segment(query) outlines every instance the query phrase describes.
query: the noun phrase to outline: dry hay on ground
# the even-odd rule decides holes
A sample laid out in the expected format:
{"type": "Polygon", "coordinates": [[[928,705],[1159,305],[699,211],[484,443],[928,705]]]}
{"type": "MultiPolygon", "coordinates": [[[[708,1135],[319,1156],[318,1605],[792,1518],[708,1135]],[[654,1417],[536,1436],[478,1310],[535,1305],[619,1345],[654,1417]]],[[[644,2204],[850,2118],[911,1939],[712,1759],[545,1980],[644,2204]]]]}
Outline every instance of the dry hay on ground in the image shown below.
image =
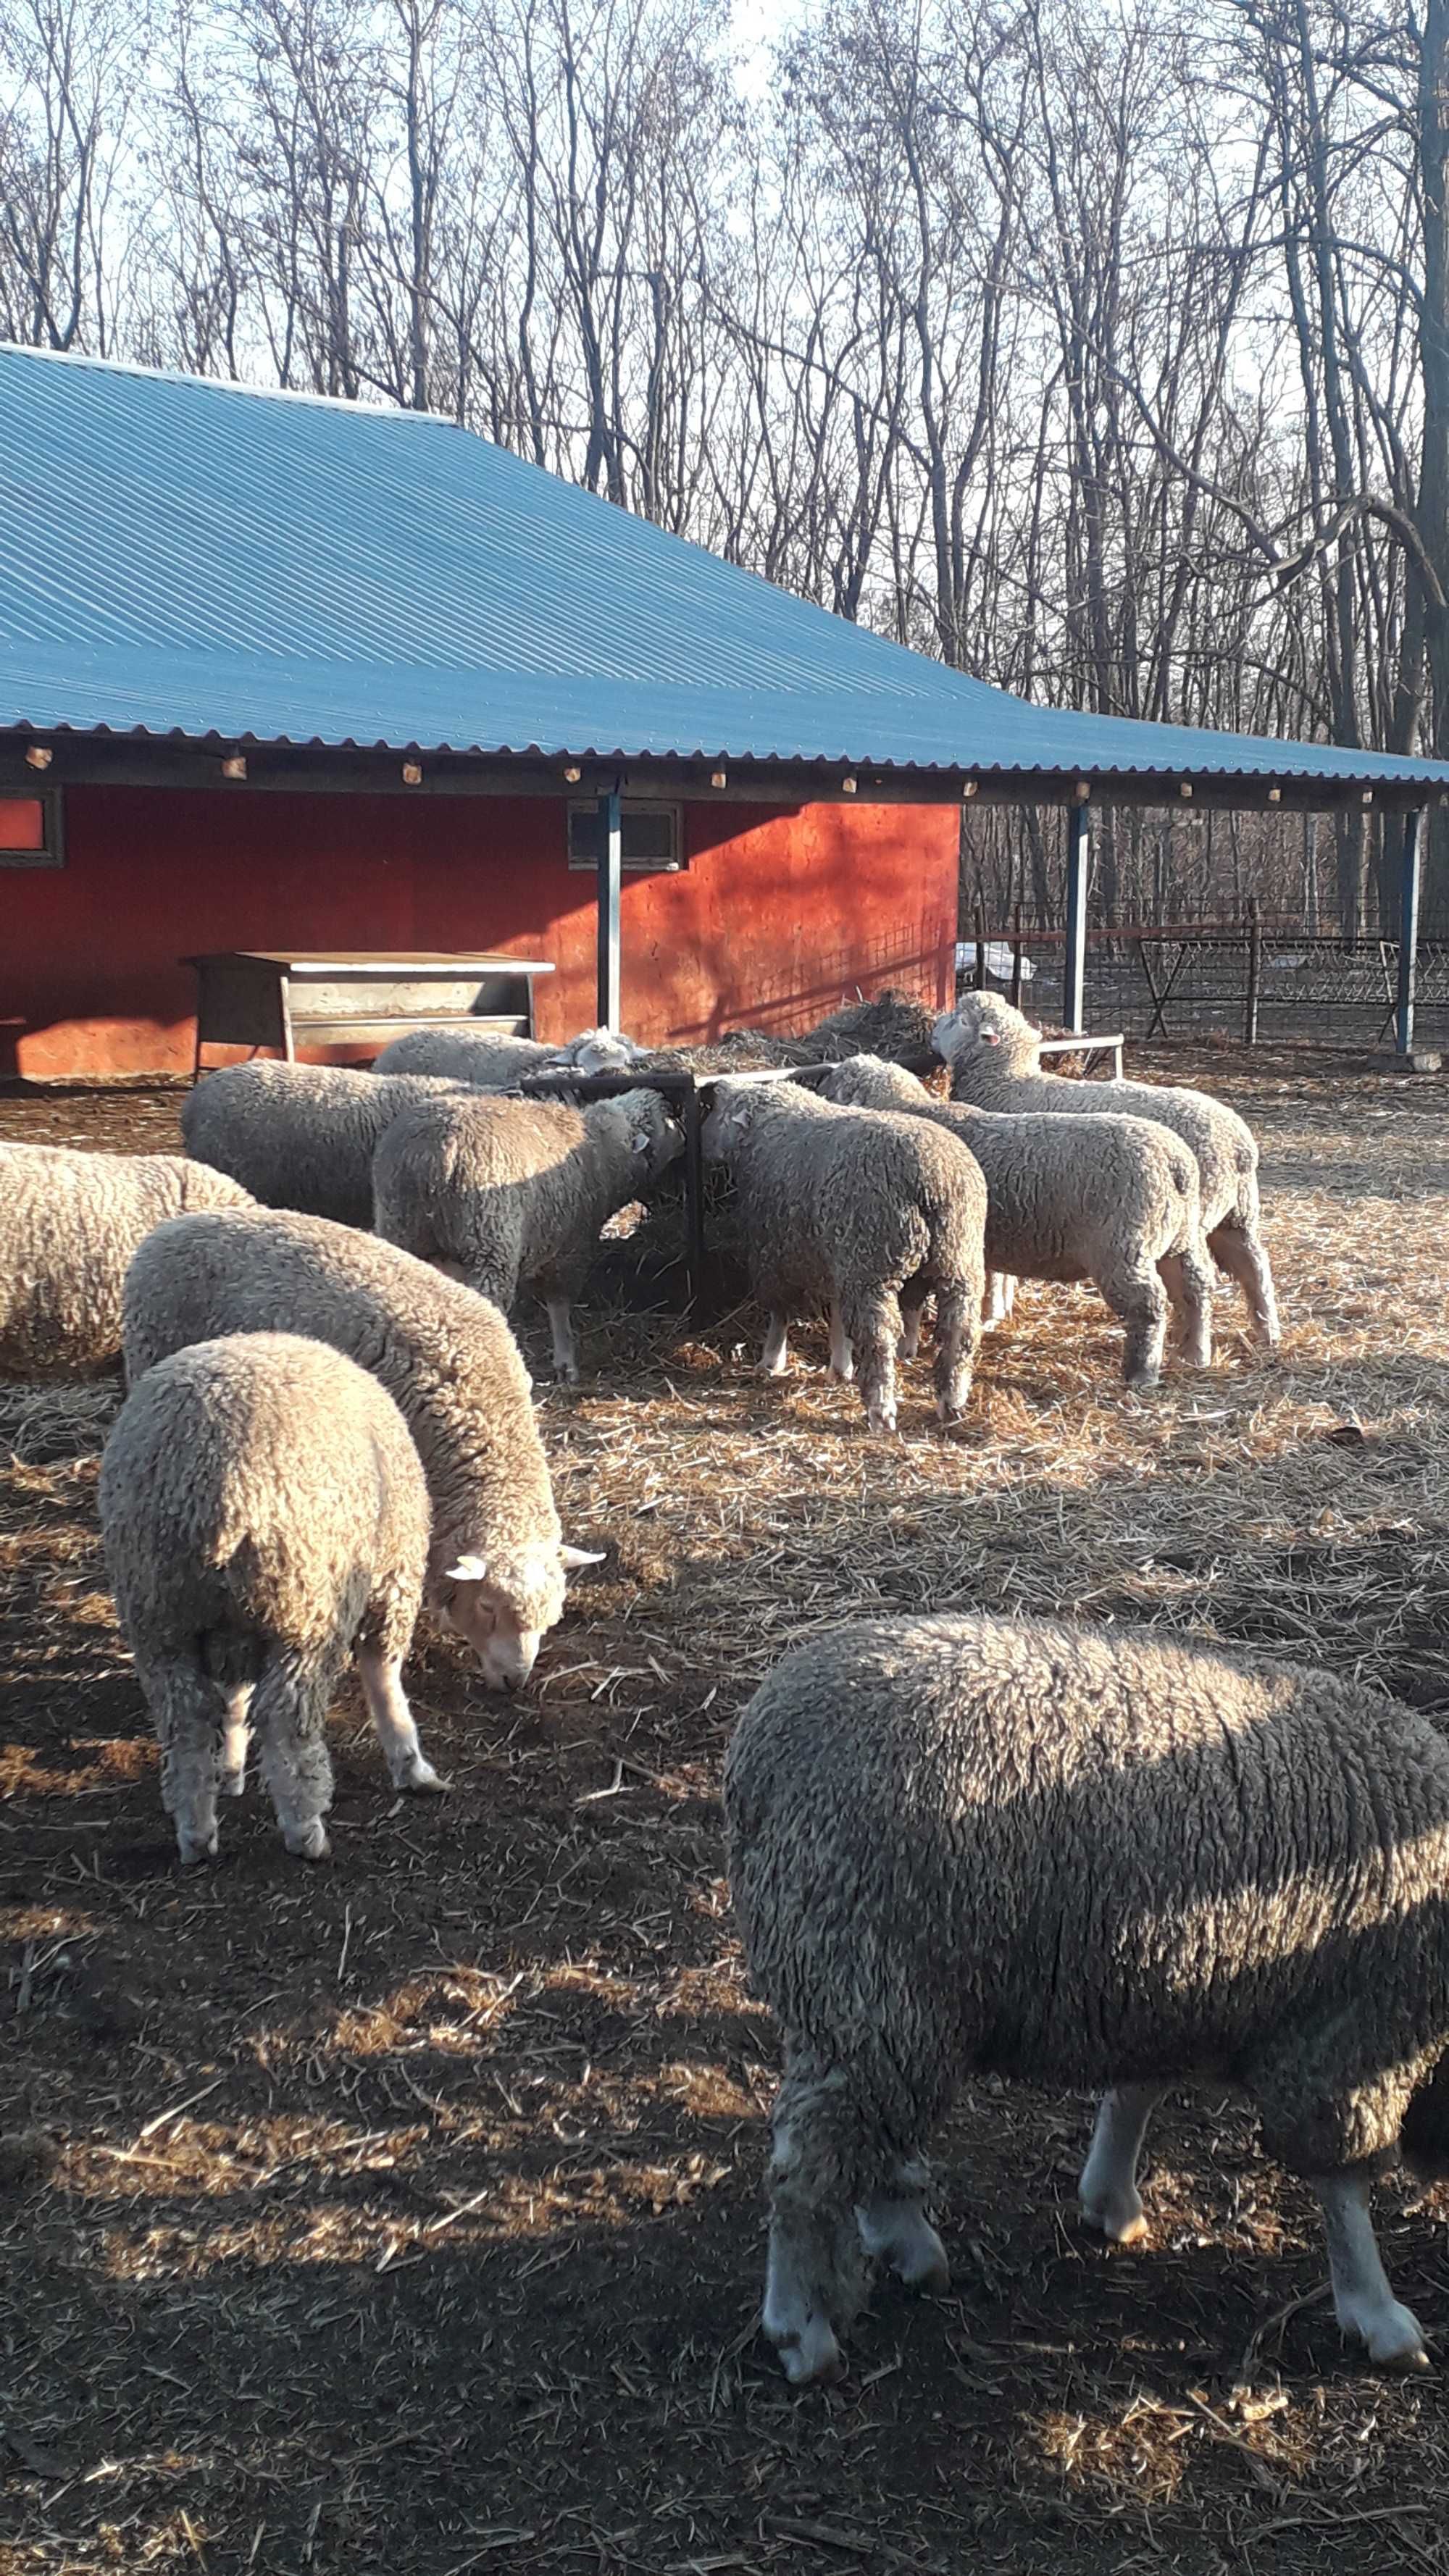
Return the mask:
{"type": "MultiPolygon", "coordinates": [[[[1445,1087],[1314,1080],[1289,1057],[1214,1069],[1257,1124],[1289,1333],[1277,1362],[1250,1351],[1224,1299],[1221,1366],[1141,1400],[1117,1383],[1117,1330],[1089,1296],[1025,1290],[1012,1328],[986,1342],[971,1418],[947,1439],[931,1429],[929,1375],[911,1371],[901,1443],[870,1442],[810,1332],[784,1389],[759,1381],[751,1311],[691,1330],[602,1286],[585,1319],[590,1380],[541,1406],[569,1535],[607,1550],[517,1704],[478,1693],[452,1647],[431,1643],[415,1676],[425,1740],[455,1789],[437,1805],[392,1800],[353,1694],[336,1718],[335,1865],[314,1875],[287,1861],[255,1793],[226,1820],[222,1866],[182,1877],[157,1802],[154,1749],[115,1635],[94,1533],[96,1455],[115,1389],[0,1391],[0,1859],[10,1952],[0,2030],[18,2148],[0,2173],[8,2360],[0,2560],[6,2576],[114,2569],[484,2571],[870,2571],[1168,2569],[1292,2576],[1376,2551],[1410,2567],[1449,2570],[1449,2395],[1440,2377],[1401,2388],[1358,2370],[1333,2328],[1307,2196],[1262,2163],[1246,2113],[1213,2100],[1177,2108],[1156,2137],[1147,2248],[1104,2255],[1071,2208],[1086,2105],[978,2085],[939,2141],[955,2292],[920,2308],[885,2288],[855,2338],[845,2391],[796,2401],[753,2336],[761,2251],[758,2188],[774,2039],[740,1985],[720,1880],[715,1790],[722,1742],[756,1678],[789,1642],[842,1614],[951,1605],[1077,1612],[1318,1656],[1449,1714],[1445,1087]]],[[[1449,2341],[1443,2208],[1385,2194],[1383,2242],[1398,2288],[1449,2341]]],[[[68,1102],[69,1124],[124,1142],[126,1104],[68,1102]]]]}

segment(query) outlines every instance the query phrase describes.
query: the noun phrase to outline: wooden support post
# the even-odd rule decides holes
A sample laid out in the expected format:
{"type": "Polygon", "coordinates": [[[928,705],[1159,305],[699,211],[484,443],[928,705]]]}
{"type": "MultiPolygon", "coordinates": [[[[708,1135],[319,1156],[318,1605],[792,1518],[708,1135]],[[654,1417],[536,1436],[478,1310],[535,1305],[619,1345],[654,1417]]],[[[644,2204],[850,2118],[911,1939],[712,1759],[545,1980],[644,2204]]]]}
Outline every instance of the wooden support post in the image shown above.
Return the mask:
{"type": "Polygon", "coordinates": [[[617,788],[602,793],[598,800],[599,839],[597,869],[597,977],[596,1000],[597,1019],[599,1026],[618,1031],[621,1016],[620,909],[622,860],[621,798],[617,788]]]}
{"type": "Polygon", "coordinates": [[[1258,900],[1255,896],[1249,896],[1247,908],[1247,968],[1244,1019],[1244,1042],[1249,1046],[1256,1045],[1258,1037],[1259,1007],[1262,959],[1262,938],[1258,900]]]}
{"type": "Polygon", "coordinates": [[[977,896],[974,912],[975,943],[976,951],[973,984],[977,991],[985,989],[987,981],[986,952],[986,911],[983,897],[977,896]]]}
{"type": "Polygon", "coordinates": [[[1019,900],[1013,908],[1012,927],[1013,960],[1010,990],[1010,1000],[1013,1008],[1020,1010],[1023,981],[1022,909],[1019,900]]]}
{"type": "Polygon", "coordinates": [[[1422,807],[1405,815],[1403,827],[1400,930],[1396,1006],[1396,1052],[1401,1059],[1413,1056],[1417,958],[1423,849],[1426,836],[1426,813],[1422,807]]]}
{"type": "Polygon", "coordinates": [[[1063,994],[1063,1022],[1068,1031],[1079,1032],[1083,1027],[1084,986],[1090,842],[1090,810],[1088,805],[1080,802],[1067,810],[1067,909],[1063,994]]]}
{"type": "Polygon", "coordinates": [[[696,1309],[703,1305],[706,1250],[704,1210],[705,1172],[702,1151],[703,1111],[698,1086],[692,1081],[684,1093],[679,1106],[685,1139],[686,1262],[688,1293],[696,1309]]]}

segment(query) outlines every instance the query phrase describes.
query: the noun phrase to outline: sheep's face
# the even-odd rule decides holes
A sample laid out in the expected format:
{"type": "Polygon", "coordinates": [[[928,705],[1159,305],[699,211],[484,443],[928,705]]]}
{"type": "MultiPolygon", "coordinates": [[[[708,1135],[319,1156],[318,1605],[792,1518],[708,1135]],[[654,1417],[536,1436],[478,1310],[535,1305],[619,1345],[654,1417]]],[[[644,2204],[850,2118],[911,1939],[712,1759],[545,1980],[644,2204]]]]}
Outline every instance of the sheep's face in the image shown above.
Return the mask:
{"type": "Polygon", "coordinates": [[[1449,2054],[1445,2055],[1411,2099],[1401,2133],[1401,2148],[1404,2159],[1417,2180],[1426,2186],[1449,2177],[1449,2054]]]}
{"type": "Polygon", "coordinates": [[[628,1067],[640,1051],[634,1043],[622,1034],[606,1028],[597,1028],[579,1035],[561,1051],[563,1059],[584,1075],[619,1071],[628,1067]]]}
{"type": "Polygon", "coordinates": [[[477,1654],[485,1683],[491,1688],[514,1690],[528,1682],[544,1635],[563,1616],[566,1574],[572,1568],[602,1560],[574,1548],[544,1544],[531,1548],[495,1550],[488,1560],[466,1554],[448,1569],[441,1606],[448,1625],[477,1654]]]}
{"type": "Polygon", "coordinates": [[[1015,1071],[1032,1067],[1037,1060],[1038,1034],[1021,1013],[997,996],[984,992],[965,995],[952,1012],[942,1015],[935,1024],[932,1041],[937,1054],[954,1072],[972,1063],[993,1063],[1001,1069],[1015,1071]]]}
{"type": "Polygon", "coordinates": [[[641,1185],[651,1182],[684,1152],[684,1134],[678,1123],[671,1117],[660,1094],[644,1088],[620,1095],[615,1106],[627,1116],[630,1154],[641,1185]]]}
{"type": "Polygon", "coordinates": [[[726,1083],[718,1084],[713,1094],[712,1106],[702,1128],[701,1145],[705,1160],[714,1163],[728,1163],[749,1128],[762,1087],[726,1083]]]}

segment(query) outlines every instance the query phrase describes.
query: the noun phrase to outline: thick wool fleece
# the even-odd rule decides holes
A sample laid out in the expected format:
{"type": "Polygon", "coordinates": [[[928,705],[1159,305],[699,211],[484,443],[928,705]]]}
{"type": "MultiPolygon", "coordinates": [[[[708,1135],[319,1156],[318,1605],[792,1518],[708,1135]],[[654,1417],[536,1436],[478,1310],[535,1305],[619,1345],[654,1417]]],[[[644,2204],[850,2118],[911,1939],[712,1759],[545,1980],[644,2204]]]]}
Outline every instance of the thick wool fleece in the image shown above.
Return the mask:
{"type": "Polygon", "coordinates": [[[153,1228],[187,1208],[248,1208],[253,1202],[237,1183],[178,1155],[130,1156],[4,1144],[0,1149],[0,1378],[54,1380],[95,1376],[117,1363],[121,1352],[123,1286],[130,1258],[153,1228]]]}
{"type": "Polygon", "coordinates": [[[936,1385],[942,1413],[957,1412],[965,1402],[978,1334],[984,1272],[985,1182],[968,1148],[918,1118],[840,1107],[789,1081],[757,1085],[725,1080],[716,1087],[704,1138],[706,1154],[727,1164],[740,1196],[746,1260],[757,1300],[780,1318],[824,1308],[835,1310],[850,1341],[876,1351],[895,1346],[901,1305],[914,1312],[934,1292],[938,1303],[936,1385]]]}
{"type": "Polygon", "coordinates": [[[126,1368],[132,1382],[168,1352],[221,1335],[288,1329],[328,1343],[380,1378],[408,1424],[424,1469],[433,1510],[431,1587],[446,1594],[446,1570],[462,1555],[486,1560],[489,1579],[528,1632],[549,1629],[562,1614],[564,1587],[560,1529],[525,1369],[505,1320],[489,1303],[392,1246],[314,1216],[256,1213],[185,1218],[159,1230],[143,1247],[125,1284],[124,1325],[126,1368]]]}
{"type": "Polygon", "coordinates": [[[644,1193],[683,1149],[683,1137],[656,1092],[641,1088],[577,1108],[546,1100],[516,1101],[454,1093],[410,1111],[389,1129],[373,1162],[376,1233],[428,1262],[456,1264],[469,1285],[508,1311],[521,1285],[545,1299],[572,1299],[582,1290],[606,1218],[644,1193]]]}
{"type": "Polygon", "coordinates": [[[494,1032],[420,1028],[408,1032],[382,1049],[373,1066],[374,1077],[406,1075],[448,1078],[488,1089],[508,1090],[525,1073],[548,1068],[556,1062],[557,1050],[542,1041],[494,1032]]]}
{"type": "Polygon", "coordinates": [[[233,1177],[262,1205],[313,1214],[366,1229],[371,1223],[371,1165],[378,1140],[394,1118],[432,1098],[450,1096],[453,1085],[416,1076],[383,1077],[346,1067],[293,1065],[259,1060],[218,1070],[196,1085],[183,1106],[180,1123],[189,1155],[233,1177]]]}
{"type": "Polygon", "coordinates": [[[337,1669],[359,1638],[400,1662],[407,1653],[420,1603],[429,1549],[429,1505],[421,1464],[398,1407],[375,1378],[329,1346],[291,1334],[257,1332],[189,1346],[150,1369],[134,1384],[106,1445],[99,1497],[107,1561],[123,1629],[140,1668],[201,1654],[205,1671],[218,1680],[256,1683],[268,1653],[278,1650],[337,1669]]]}
{"type": "Polygon", "coordinates": [[[934,1047],[950,1068],[952,1097],[996,1112],[1137,1116],[1174,1130],[1192,1149],[1199,1166],[1203,1229],[1216,1262],[1240,1285],[1258,1335],[1270,1344],[1278,1339],[1278,1318],[1268,1257],[1261,1240],[1257,1144],[1245,1122],[1225,1105],[1196,1090],[1138,1083],[1074,1080],[1041,1072],[1041,1033],[1001,997],[980,991],[966,996],[936,1024],[934,1047]]]}
{"type": "Polygon", "coordinates": [[[871,1056],[859,1056],[819,1079],[821,1096],[849,1105],[914,1113],[957,1135],[976,1159],[988,1188],[984,1254],[988,1271],[1060,1282],[1091,1279],[1127,1327],[1126,1375],[1133,1384],[1155,1377],[1169,1296],[1182,1307],[1194,1356],[1207,1359],[1213,1278],[1202,1233],[1198,1169],[1190,1148],[1174,1133],[1145,1119],[997,1114],[937,1101],[909,1071],[871,1056]]]}
{"type": "MultiPolygon", "coordinates": [[[[1266,2146],[1295,2172],[1317,2175],[1383,2158],[1394,2149],[1408,2103],[1449,2043],[1449,1746],[1417,1713],[1313,1670],[1065,1626],[963,1617],[874,1621],[833,1631],[785,1660],[755,1695],[730,1746],[724,1775],[731,1881],[753,1980],[779,2019],[820,2189],[862,2198],[899,2157],[915,2155],[967,2071],[987,2068],[1040,2084],[1081,2088],[1209,2075],[1245,2087],[1260,2105],[1266,2146]]],[[[1422,2152],[1449,2146],[1449,2101],[1441,2079],[1415,2103],[1422,2152]]]]}

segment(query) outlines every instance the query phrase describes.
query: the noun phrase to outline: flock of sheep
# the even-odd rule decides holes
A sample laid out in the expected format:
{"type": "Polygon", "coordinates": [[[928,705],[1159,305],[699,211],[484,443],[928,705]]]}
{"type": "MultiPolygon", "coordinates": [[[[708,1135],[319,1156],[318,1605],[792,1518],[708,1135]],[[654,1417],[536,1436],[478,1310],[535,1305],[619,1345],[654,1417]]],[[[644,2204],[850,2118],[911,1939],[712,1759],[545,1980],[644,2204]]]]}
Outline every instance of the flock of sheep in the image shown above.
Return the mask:
{"type": "MultiPolygon", "coordinates": [[[[947,2283],[946,2252],[926,2215],[928,2134],[971,2069],[1106,2090],[1080,2186],[1084,2215],[1116,2240],[1142,2230],[1136,2171],[1150,2108],[1171,2083],[1209,2076],[1250,2092],[1271,2150],[1319,2192],[1337,2317],[1379,2363],[1424,2366],[1423,2332],[1385,2279],[1368,2210],[1370,2180],[1400,2150],[1425,2177],[1449,2170],[1449,1750],[1425,1718],[1314,1671],[1042,1623],[927,1617],[846,1626],[787,1657],[756,1694],[731,1743],[724,1779],[731,1884],[751,1975],[782,2028],[786,2071],[774,2116],[765,2330],[797,2385],[836,2376],[872,2257],[927,2290],[947,2283]]],[[[684,1146],[639,1050],[603,1031],[566,1048],[420,1031],[362,1072],[253,1063],[209,1076],[185,1104],[186,1156],[123,1157],[0,1147],[0,1376],[94,1375],[123,1357],[129,1390],[103,1456],[100,1515],[116,1605],[161,1742],[162,1792],[184,1861],[216,1854],[218,1799],[241,1792],[252,1742],[289,1852],[326,1853],[327,1708],[352,1657],[395,1786],[436,1793],[402,1679],[423,1602],[473,1648],[489,1686],[523,1684],[582,1554],[564,1543],[510,1305],[526,1290],[547,1306],[558,1375],[578,1377],[572,1315],[606,1218],[649,1192],[684,1146]],[[518,1095],[522,1076],[637,1075],[607,1100],[518,1095]]],[[[901,1034],[871,1009],[842,1013],[783,1054],[782,1079],[715,1082],[703,1148],[730,1173],[770,1371],[783,1370],[791,1319],[827,1312],[834,1374],[855,1379],[872,1429],[895,1426],[897,1360],[914,1356],[932,1300],[937,1411],[948,1421],[966,1406],[980,1329],[1008,1310],[1013,1279],[1092,1280],[1123,1324],[1128,1385],[1155,1384],[1174,1313],[1189,1366],[1210,1362],[1213,1263],[1240,1287],[1257,1337],[1279,1337],[1250,1131],[1201,1092],[1042,1075],[1037,1034],[1008,1004],[983,992],[874,1055],[860,1041],[901,1034]],[[930,1037],[952,1080],[947,1105],[897,1060],[930,1037]]]]}

